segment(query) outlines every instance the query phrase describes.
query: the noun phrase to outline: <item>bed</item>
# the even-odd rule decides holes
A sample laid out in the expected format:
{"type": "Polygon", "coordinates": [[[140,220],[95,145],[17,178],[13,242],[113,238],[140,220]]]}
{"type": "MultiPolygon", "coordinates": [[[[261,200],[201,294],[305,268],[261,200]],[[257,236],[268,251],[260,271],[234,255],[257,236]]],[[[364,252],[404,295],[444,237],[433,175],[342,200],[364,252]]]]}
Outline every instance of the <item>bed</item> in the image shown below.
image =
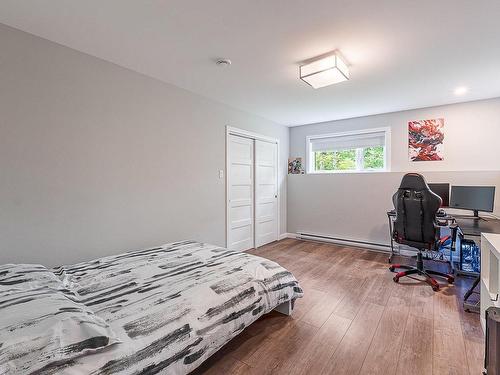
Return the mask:
{"type": "MultiPolygon", "coordinates": [[[[101,258],[93,261],[58,267],[51,271],[60,282],[59,291],[74,302],[83,304],[85,316],[95,315],[96,320],[102,320],[111,333],[106,345],[87,347],[85,352],[71,357],[59,358],[49,363],[38,364],[37,373],[26,369],[26,373],[49,374],[57,373],[109,375],[116,374],[186,374],[190,372],[261,316],[275,309],[290,314],[295,300],[304,294],[298,282],[291,273],[276,263],[260,257],[215,246],[192,241],[183,241],[149,249],[101,258]]],[[[0,341],[0,374],[2,361],[9,359],[0,341]]],[[[65,307],[62,311],[65,315],[74,308],[65,307]]],[[[0,299],[0,315],[3,306],[0,299]]]]}

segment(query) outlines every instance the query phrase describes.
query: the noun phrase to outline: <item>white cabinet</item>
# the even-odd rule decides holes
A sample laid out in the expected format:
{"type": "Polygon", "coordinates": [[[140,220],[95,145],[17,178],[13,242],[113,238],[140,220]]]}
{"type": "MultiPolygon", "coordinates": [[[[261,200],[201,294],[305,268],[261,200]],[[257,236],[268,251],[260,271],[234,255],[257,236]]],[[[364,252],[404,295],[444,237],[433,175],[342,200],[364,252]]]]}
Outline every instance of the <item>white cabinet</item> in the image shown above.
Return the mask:
{"type": "Polygon", "coordinates": [[[480,303],[481,323],[484,332],[485,330],[485,310],[491,306],[500,307],[499,295],[500,291],[500,234],[483,233],[481,237],[481,299],[480,303]]]}

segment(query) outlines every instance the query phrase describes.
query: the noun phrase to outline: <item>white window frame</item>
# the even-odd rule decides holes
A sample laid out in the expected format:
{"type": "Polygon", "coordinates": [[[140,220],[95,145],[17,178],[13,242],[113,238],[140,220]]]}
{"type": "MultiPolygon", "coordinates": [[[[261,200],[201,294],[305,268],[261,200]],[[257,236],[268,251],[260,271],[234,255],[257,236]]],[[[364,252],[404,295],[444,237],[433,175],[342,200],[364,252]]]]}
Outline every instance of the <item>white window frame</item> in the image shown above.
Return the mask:
{"type": "MultiPolygon", "coordinates": [[[[360,130],[314,135],[306,136],[306,169],[308,174],[326,174],[349,173],[373,173],[390,172],[391,168],[390,162],[391,162],[391,127],[380,127],[378,128],[364,129],[360,130]],[[384,162],[385,168],[381,169],[351,170],[342,170],[320,171],[314,170],[314,158],[311,152],[311,140],[325,138],[345,136],[367,134],[377,132],[385,132],[384,162]]],[[[358,152],[355,157],[359,158],[361,157],[358,152]]]]}

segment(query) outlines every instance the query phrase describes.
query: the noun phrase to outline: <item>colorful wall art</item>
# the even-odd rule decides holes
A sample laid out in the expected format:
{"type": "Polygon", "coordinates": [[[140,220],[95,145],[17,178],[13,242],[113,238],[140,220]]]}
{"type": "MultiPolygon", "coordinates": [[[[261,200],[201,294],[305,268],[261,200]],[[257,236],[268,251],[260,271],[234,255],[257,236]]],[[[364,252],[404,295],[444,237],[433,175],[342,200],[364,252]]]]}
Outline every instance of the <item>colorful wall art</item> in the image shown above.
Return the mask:
{"type": "Polygon", "coordinates": [[[304,174],[304,171],[302,163],[302,159],[301,157],[297,157],[295,158],[289,158],[288,161],[288,174],[304,174]]]}
{"type": "Polygon", "coordinates": [[[412,121],[408,123],[409,157],[409,161],[440,161],[444,159],[444,121],[444,118],[412,121]]]}

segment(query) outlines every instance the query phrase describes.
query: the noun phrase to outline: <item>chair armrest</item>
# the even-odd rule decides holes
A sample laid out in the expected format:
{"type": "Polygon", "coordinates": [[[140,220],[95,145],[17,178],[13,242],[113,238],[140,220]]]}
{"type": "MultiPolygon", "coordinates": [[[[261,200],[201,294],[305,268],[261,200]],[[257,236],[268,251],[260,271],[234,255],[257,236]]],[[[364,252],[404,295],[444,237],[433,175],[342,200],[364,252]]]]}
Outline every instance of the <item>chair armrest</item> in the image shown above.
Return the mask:
{"type": "Polygon", "coordinates": [[[440,227],[445,227],[449,226],[449,225],[447,220],[443,220],[437,219],[436,220],[435,224],[438,229],[442,228],[440,227]]]}
{"type": "Polygon", "coordinates": [[[436,217],[435,223],[436,221],[437,226],[441,227],[446,226],[450,228],[450,229],[454,229],[457,226],[455,218],[451,216],[448,216],[444,217],[436,217]]]}

